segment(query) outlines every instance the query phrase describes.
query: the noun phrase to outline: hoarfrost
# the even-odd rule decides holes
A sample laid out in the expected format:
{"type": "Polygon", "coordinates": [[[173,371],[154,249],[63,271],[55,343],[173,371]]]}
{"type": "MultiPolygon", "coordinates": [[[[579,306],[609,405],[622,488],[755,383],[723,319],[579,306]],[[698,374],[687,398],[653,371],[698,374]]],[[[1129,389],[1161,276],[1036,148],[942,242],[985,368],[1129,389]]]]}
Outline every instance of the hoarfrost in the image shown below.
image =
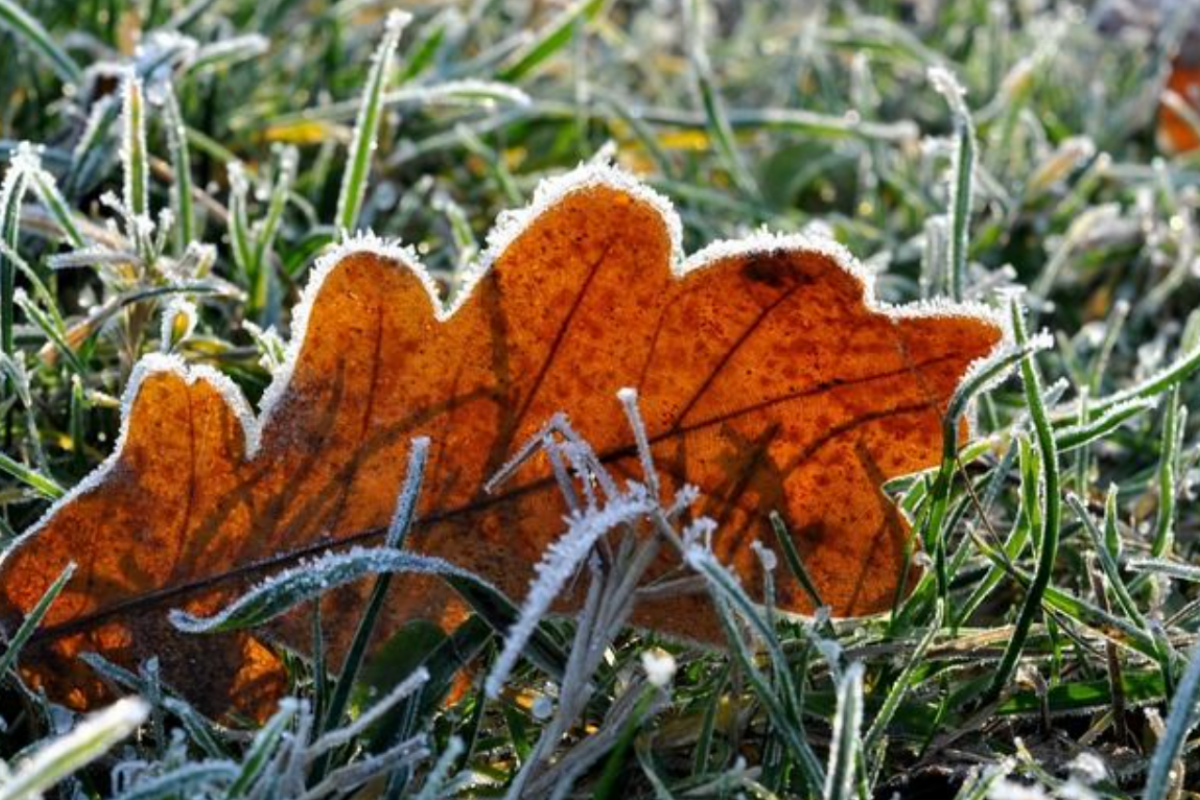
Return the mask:
{"type": "Polygon", "coordinates": [[[280,615],[302,600],[313,598],[331,589],[370,574],[396,573],[450,575],[480,582],[479,578],[439,558],[418,555],[389,548],[364,548],[356,546],[345,551],[328,552],[314,559],[300,562],[297,566],[278,572],[243,594],[219,612],[209,617],[200,618],[179,609],[172,610],[169,615],[170,622],[179,630],[190,633],[202,633],[218,631],[229,625],[259,624],[280,615]]]}
{"type": "Polygon", "coordinates": [[[1024,784],[1016,782],[1004,777],[999,777],[991,785],[987,792],[987,800],[1050,800],[1050,796],[1040,784],[1024,784]]]}
{"type": "Polygon", "coordinates": [[[149,195],[148,173],[144,166],[147,151],[142,81],[133,70],[128,70],[122,84],[123,137],[120,150],[124,177],[124,196],[125,206],[131,214],[144,213],[143,205],[149,195]]]}
{"type": "Polygon", "coordinates": [[[310,749],[309,757],[314,758],[329,751],[350,743],[387,714],[395,705],[414,694],[428,683],[431,676],[425,667],[421,666],[390,690],[387,695],[372,705],[351,723],[328,733],[316,741],[310,749]]]}
{"type": "Polygon", "coordinates": [[[648,680],[653,686],[660,688],[667,688],[671,683],[677,670],[676,658],[667,651],[656,648],[643,651],[641,655],[641,661],[648,680]]]}
{"type": "MultiPolygon", "coordinates": [[[[312,311],[327,279],[349,255],[368,253],[391,262],[415,275],[427,293],[432,313],[442,323],[470,298],[474,286],[497,261],[503,252],[540,217],[570,195],[600,187],[622,192],[653,209],[659,216],[671,243],[671,270],[677,277],[705,268],[722,259],[780,250],[801,249],[823,255],[861,282],[866,305],[895,319],[954,315],[980,318],[998,326],[1011,342],[1008,316],[981,304],[931,301],[894,308],[875,299],[872,275],[839,244],[823,238],[761,232],[739,241],[717,242],[684,259],[680,220],[668,200],[627,172],[610,164],[588,164],[540,184],[527,208],[502,214],[487,239],[487,247],[454,304],[444,304],[427,268],[413,248],[366,233],[346,237],[319,258],[294,312],[292,336],[263,399],[257,419],[234,383],[213,369],[201,366],[188,368],[175,355],[148,355],[137,365],[123,398],[122,429],[114,452],[101,466],[56,503],[18,541],[28,541],[63,506],[100,485],[119,457],[126,437],[130,410],[144,379],[167,371],[188,382],[206,380],[219,391],[242,423],[247,460],[257,457],[261,431],[269,423],[287,390],[306,339],[312,311]]],[[[565,545],[599,538],[605,519],[624,518],[650,501],[622,496],[603,470],[589,472],[584,468],[596,457],[584,443],[569,439],[556,445],[584,481],[598,481],[608,496],[600,522],[585,523],[586,517],[573,518],[565,545]]],[[[569,573],[587,550],[575,546],[567,552],[553,551],[534,584],[541,590],[536,605],[546,604],[561,587],[561,569],[569,573]]],[[[691,543],[708,542],[712,534],[712,521],[698,520],[687,526],[684,537],[691,543]]],[[[12,186],[11,168],[3,185],[12,186]]],[[[569,431],[565,416],[558,422],[569,431]]],[[[236,166],[230,177],[238,181],[236,166]]],[[[682,501],[693,495],[681,492],[682,501]]]]}
{"type": "Polygon", "coordinates": [[[759,558],[764,570],[769,573],[773,572],[777,568],[778,562],[776,555],[772,549],[762,544],[761,541],[756,540],[751,543],[751,547],[759,558]]]}
{"type": "Polygon", "coordinates": [[[174,350],[178,345],[191,336],[195,329],[198,318],[195,304],[183,297],[177,296],[168,303],[162,313],[160,336],[162,352],[168,353],[174,350]]]}
{"type": "Polygon", "coordinates": [[[585,514],[574,514],[567,518],[568,530],[546,550],[541,561],[535,568],[536,574],[517,620],[508,632],[504,648],[495,662],[485,684],[485,690],[489,697],[496,698],[520,656],[539,621],[548,611],[565,584],[602,536],[620,525],[635,522],[655,508],[656,503],[642,484],[633,483],[625,495],[613,499],[601,509],[585,514]]]}
{"type": "Polygon", "coordinates": [[[3,782],[3,795],[9,798],[37,798],[63,778],[99,757],[131,734],[149,718],[150,705],[139,697],[127,697],[100,711],[89,715],[72,730],[37,750],[32,756],[16,765],[15,773],[3,782]]]}

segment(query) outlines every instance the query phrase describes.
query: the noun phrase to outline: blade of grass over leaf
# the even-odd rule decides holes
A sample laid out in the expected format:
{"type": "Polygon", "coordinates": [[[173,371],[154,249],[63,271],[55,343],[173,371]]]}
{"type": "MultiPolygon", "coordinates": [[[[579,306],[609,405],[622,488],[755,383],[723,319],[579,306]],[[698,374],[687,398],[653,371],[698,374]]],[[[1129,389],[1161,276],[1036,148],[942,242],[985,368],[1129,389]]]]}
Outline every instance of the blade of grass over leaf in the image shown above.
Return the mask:
{"type": "MultiPolygon", "coordinates": [[[[345,713],[354,683],[361,667],[390,586],[393,574],[384,572],[378,575],[357,629],[338,676],[338,680],[322,721],[318,721],[317,735],[337,727],[345,713]]],[[[403,549],[404,541],[413,523],[424,477],[430,442],[428,438],[421,437],[413,440],[408,461],[405,482],[398,498],[396,508],[383,544],[384,549],[400,553],[403,549]]],[[[325,756],[314,767],[312,780],[320,780],[326,775],[329,762],[325,756]]]]}
{"type": "Polygon", "coordinates": [[[475,578],[443,560],[393,550],[389,548],[357,548],[342,552],[332,552],[296,569],[279,573],[241,596],[218,613],[208,617],[198,617],[181,610],[171,610],[170,619],[176,629],[189,633],[218,633],[257,627],[336,586],[352,582],[366,576],[393,573],[420,574],[452,576],[469,580],[475,578]]]}
{"type": "Polygon", "coordinates": [[[949,586],[949,577],[946,552],[946,534],[944,523],[951,495],[953,478],[958,462],[959,424],[972,399],[991,384],[999,380],[1014,366],[1047,346],[1047,340],[1041,336],[1019,342],[1017,347],[1000,350],[976,368],[958,388],[952,397],[943,418],[943,447],[942,460],[929,497],[929,511],[920,529],[923,533],[925,547],[933,552],[939,593],[946,603],[949,586]]]}
{"type": "Polygon", "coordinates": [[[72,562],[57,578],[35,608],[25,619],[17,630],[5,643],[5,651],[0,656],[0,679],[7,675],[9,670],[13,668],[24,644],[36,628],[40,625],[51,605],[59,595],[76,570],[76,565],[72,562]]]}
{"type": "Polygon", "coordinates": [[[787,528],[786,522],[778,512],[772,511],[770,515],[771,525],[776,536],[776,540],[784,554],[786,562],[791,573],[810,598],[814,608],[820,608],[825,605],[797,550],[791,533],[787,528]]]}

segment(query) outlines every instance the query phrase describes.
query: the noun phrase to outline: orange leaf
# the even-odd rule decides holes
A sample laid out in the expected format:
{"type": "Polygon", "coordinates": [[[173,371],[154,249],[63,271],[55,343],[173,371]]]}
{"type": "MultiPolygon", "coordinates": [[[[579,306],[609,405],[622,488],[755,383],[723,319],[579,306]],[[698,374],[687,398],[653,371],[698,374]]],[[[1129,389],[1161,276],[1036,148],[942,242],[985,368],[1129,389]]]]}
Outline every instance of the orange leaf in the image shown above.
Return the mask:
{"type": "MultiPolygon", "coordinates": [[[[320,261],[295,315],[292,352],[255,418],[231,383],[216,372],[157,355],[142,360],[126,393],[125,432],[112,458],[48,513],[0,563],[0,613],[9,625],[29,610],[69,560],[80,567],[24,656],[25,677],[80,708],[102,697],[105,689],[76,655],[91,650],[128,667],[157,654],[166,680],[209,710],[267,711],[282,687],[282,672],[271,650],[250,634],[186,637],[166,624],[167,610],[211,614],[263,576],[335,545],[379,543],[392,511],[413,436],[427,435],[433,443],[411,548],[475,572],[519,599],[544,549],[563,531],[564,506],[544,456],[524,466],[495,495],[484,492],[485,481],[555,412],[563,411],[616,475],[640,476],[633,440],[615,395],[621,387],[636,386],[666,493],[687,481],[704,493],[696,511],[719,522],[713,548],[751,588],[762,584],[751,542],[770,539],[768,512],[783,513],[818,590],[838,615],[864,615],[889,609],[907,559],[908,524],[879,488],[884,479],[933,466],[940,458],[942,413],[965,372],[1004,338],[1000,322],[980,308],[880,307],[872,297],[870,276],[837,245],[763,234],[680,258],[680,221],[661,198],[617,169],[587,168],[542,187],[532,207],[504,223],[459,303],[445,310],[413,252],[371,240],[352,241],[320,261]]],[[[452,627],[466,612],[435,578],[406,576],[394,583],[379,636],[418,616],[452,627]]],[[[718,641],[714,620],[701,594],[644,604],[635,614],[636,624],[694,640],[718,641]]],[[[334,654],[345,648],[370,585],[350,585],[323,598],[323,623],[334,654]]],[[[304,649],[311,625],[299,611],[258,634],[304,649]]],[[[812,611],[799,584],[780,575],[777,602],[786,611],[812,611]]],[[[667,554],[655,574],[679,567],[667,554]]]]}
{"type": "MultiPolygon", "coordinates": [[[[1162,102],[1159,109],[1158,128],[1158,138],[1161,149],[1171,154],[1186,153],[1200,148],[1200,137],[1192,124],[1168,105],[1162,102]]],[[[1192,111],[1194,116],[1200,117],[1200,52],[1185,50],[1173,63],[1166,87],[1177,94],[1192,111]]],[[[1192,35],[1191,39],[1196,47],[1200,47],[1200,32],[1192,35]]]]}

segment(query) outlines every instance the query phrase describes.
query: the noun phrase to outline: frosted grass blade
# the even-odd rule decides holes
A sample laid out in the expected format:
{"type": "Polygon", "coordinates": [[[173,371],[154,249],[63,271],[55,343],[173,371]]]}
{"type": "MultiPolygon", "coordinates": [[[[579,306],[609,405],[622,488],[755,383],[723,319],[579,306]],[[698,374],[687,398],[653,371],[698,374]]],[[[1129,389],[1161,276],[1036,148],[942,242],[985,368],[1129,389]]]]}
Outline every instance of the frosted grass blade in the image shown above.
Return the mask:
{"type": "Polygon", "coordinates": [[[317,597],[334,588],[370,575],[399,573],[465,577],[478,579],[442,560],[383,548],[356,548],[345,552],[330,553],[310,563],[279,573],[246,593],[215,615],[203,619],[178,609],[170,611],[170,620],[177,629],[187,633],[216,633],[251,628],[265,623],[285,613],[299,604],[317,597]]]}
{"type": "Polygon", "coordinates": [[[172,195],[174,204],[176,255],[181,257],[194,238],[195,217],[192,196],[193,192],[190,154],[188,146],[186,129],[173,86],[168,82],[164,91],[164,117],[169,151],[174,179],[172,195]]]}
{"type": "MultiPolygon", "coordinates": [[[[378,575],[350,647],[347,652],[331,699],[324,715],[318,722],[316,735],[335,728],[342,719],[350,698],[351,690],[360,668],[391,584],[392,574],[385,572],[378,575]]],[[[405,482],[398,497],[395,510],[384,543],[384,551],[399,554],[415,517],[417,504],[423,480],[430,443],[428,438],[422,437],[412,440],[407,467],[405,482]]],[[[313,769],[314,782],[323,779],[328,769],[330,754],[325,754],[313,769]]]]}
{"type": "Polygon", "coordinates": [[[135,218],[148,215],[148,162],[146,138],[145,101],[142,79],[131,71],[124,80],[122,100],[123,133],[121,155],[124,177],[124,200],[127,211],[135,218]]]}
{"type": "Polygon", "coordinates": [[[862,754],[862,742],[860,736],[863,711],[863,692],[862,685],[864,668],[860,662],[855,662],[848,668],[838,682],[837,693],[837,707],[833,723],[833,730],[824,793],[825,800],[854,800],[855,773],[862,754]]]}
{"type": "Polygon", "coordinates": [[[149,716],[149,706],[138,697],[121,699],[111,706],[86,718],[71,731],[47,744],[20,766],[12,778],[0,785],[0,800],[34,800],[65,777],[102,756],[115,745],[135,731],[149,716]]]}
{"type": "Polygon", "coordinates": [[[514,63],[500,71],[498,77],[504,82],[516,82],[530,73],[566,45],[570,40],[578,24],[594,19],[606,4],[607,0],[581,0],[560,13],[557,17],[537,33],[531,42],[514,56],[514,63]]]}
{"type": "Polygon", "coordinates": [[[1165,800],[1171,796],[1176,777],[1175,773],[1188,735],[1195,726],[1197,719],[1196,709],[1200,701],[1200,645],[1196,645],[1190,654],[1187,667],[1172,698],[1164,732],[1156,747],[1150,762],[1142,800],[1165,800]]]}
{"type": "Polygon", "coordinates": [[[25,618],[15,633],[5,642],[6,650],[0,657],[0,680],[13,667],[22,647],[44,618],[50,607],[73,575],[77,565],[71,561],[39,600],[35,606],[25,618]]]}
{"type": "MultiPolygon", "coordinates": [[[[1031,353],[1020,363],[1028,410],[1032,419],[1042,467],[1042,500],[1041,517],[1034,529],[1033,539],[1037,544],[1038,561],[1036,571],[1028,588],[1011,637],[985,696],[990,700],[996,699],[1004,691],[1019,659],[1034,619],[1041,611],[1043,597],[1050,584],[1057,554],[1061,517],[1062,495],[1059,480],[1059,457],[1055,438],[1043,400],[1040,372],[1031,353]]],[[[1024,320],[1019,306],[1014,302],[1010,308],[1015,336],[1019,346],[1027,342],[1024,320]]]]}
{"type": "Polygon", "coordinates": [[[950,294],[956,300],[963,300],[968,257],[969,228],[972,206],[972,186],[977,147],[973,122],[965,101],[965,90],[956,77],[946,68],[938,66],[930,68],[928,76],[935,89],[944,96],[950,106],[954,121],[956,142],[951,182],[949,217],[949,246],[950,294]]]}
{"type": "Polygon", "coordinates": [[[349,232],[354,231],[365,194],[371,159],[376,147],[384,93],[390,68],[401,34],[411,19],[407,13],[398,11],[390,14],[386,22],[383,40],[373,57],[373,63],[365,88],[339,196],[335,224],[339,230],[349,232]]]}

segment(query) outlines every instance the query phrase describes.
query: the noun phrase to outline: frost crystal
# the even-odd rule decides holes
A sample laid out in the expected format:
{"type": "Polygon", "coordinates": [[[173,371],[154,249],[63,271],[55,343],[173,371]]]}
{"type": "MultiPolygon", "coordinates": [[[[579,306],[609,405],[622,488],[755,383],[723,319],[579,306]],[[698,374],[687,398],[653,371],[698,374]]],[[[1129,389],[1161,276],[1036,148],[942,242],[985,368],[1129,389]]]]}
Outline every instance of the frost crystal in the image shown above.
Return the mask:
{"type": "Polygon", "coordinates": [[[197,310],[195,304],[183,297],[176,297],[167,305],[162,314],[161,329],[161,348],[164,353],[168,353],[175,349],[179,344],[191,336],[197,324],[197,310]]]}
{"type": "Polygon", "coordinates": [[[1050,796],[1046,792],[1039,784],[1026,785],[1001,777],[993,782],[987,793],[988,800],[1050,800],[1050,796]]]}
{"type": "Polygon", "coordinates": [[[1072,760],[1068,766],[1071,772],[1087,785],[1103,782],[1109,778],[1108,768],[1103,759],[1094,753],[1087,751],[1083,751],[1072,760]]]}
{"type": "Polygon", "coordinates": [[[654,686],[660,688],[667,688],[671,683],[677,670],[677,664],[675,659],[669,652],[656,648],[644,651],[641,655],[642,666],[646,673],[648,681],[654,686]]]}
{"type": "Polygon", "coordinates": [[[956,76],[946,68],[940,65],[929,68],[927,74],[930,83],[936,91],[944,97],[956,113],[966,113],[965,99],[966,90],[956,76]]]}
{"type": "Polygon", "coordinates": [[[751,547],[760,559],[764,570],[769,573],[774,572],[777,566],[778,561],[774,551],[757,540],[751,542],[751,547]]]}

